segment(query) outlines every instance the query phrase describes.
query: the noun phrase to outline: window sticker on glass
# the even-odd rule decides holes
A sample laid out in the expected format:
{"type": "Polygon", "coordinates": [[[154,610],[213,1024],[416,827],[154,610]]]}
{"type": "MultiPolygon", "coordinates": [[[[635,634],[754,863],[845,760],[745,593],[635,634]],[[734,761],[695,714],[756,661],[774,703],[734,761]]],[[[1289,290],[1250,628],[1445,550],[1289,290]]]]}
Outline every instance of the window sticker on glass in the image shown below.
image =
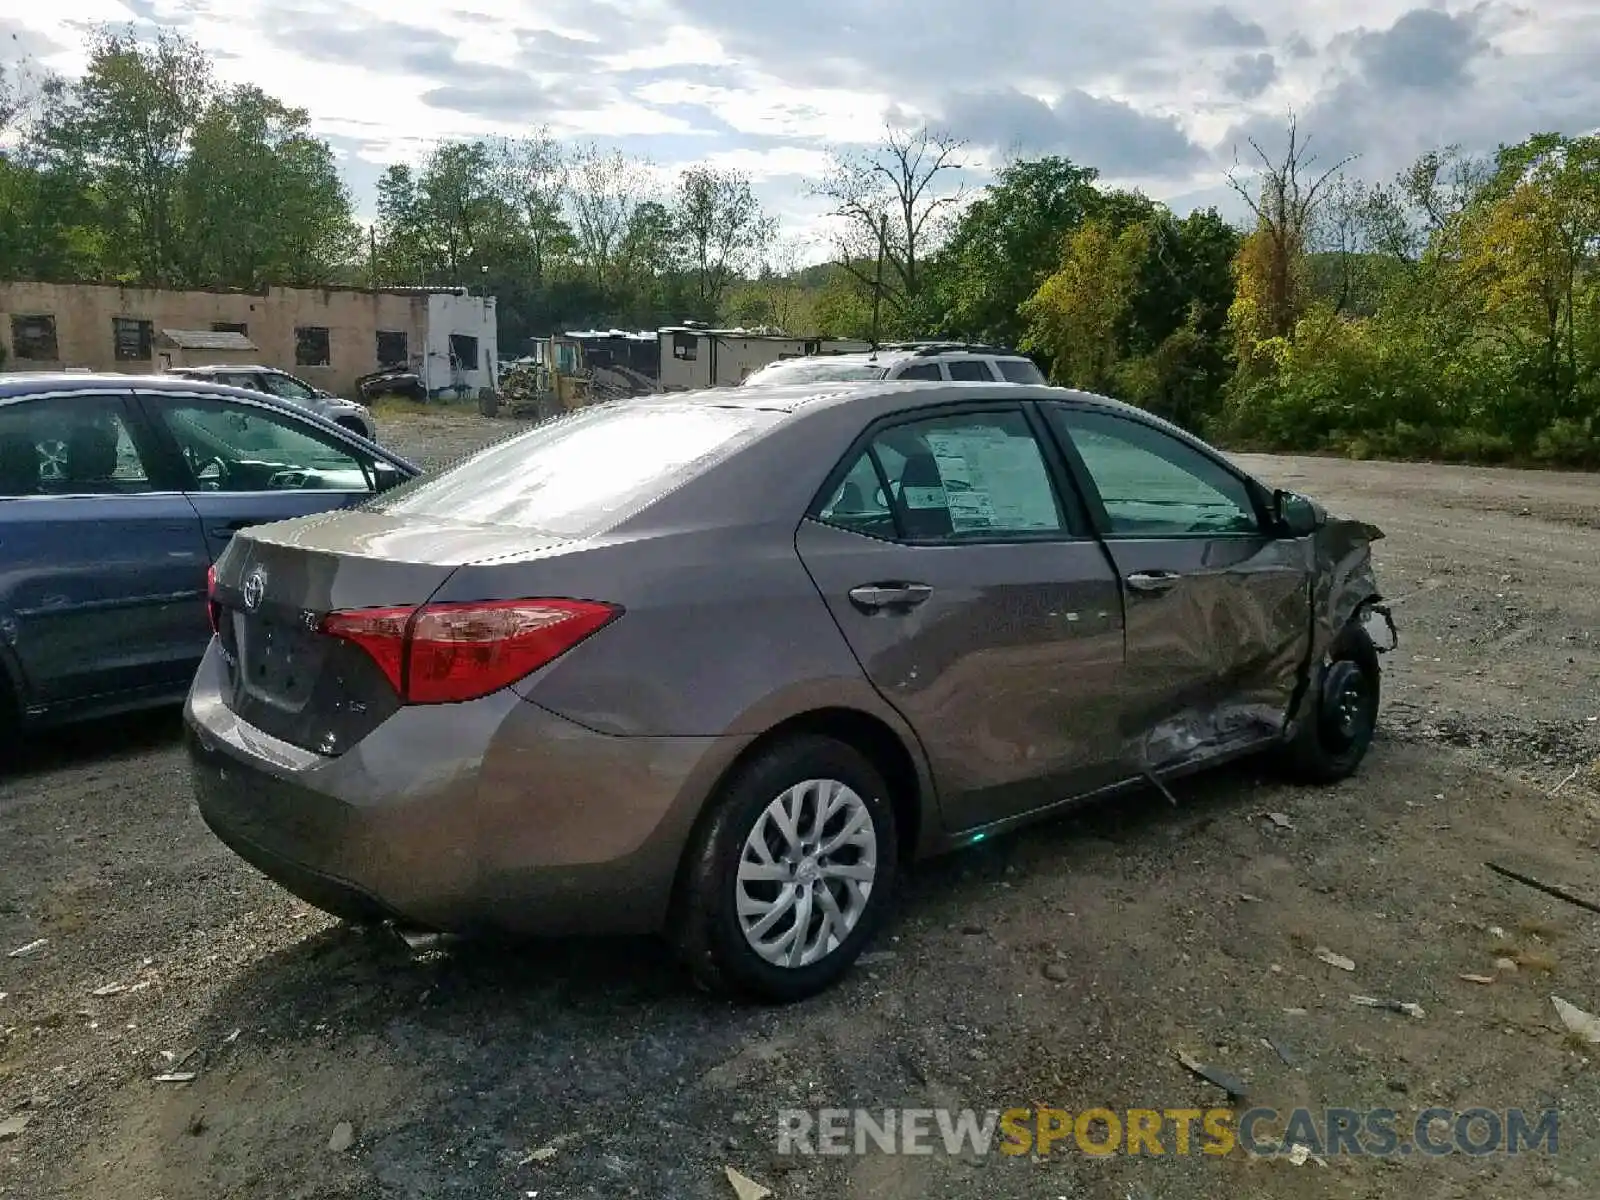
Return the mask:
{"type": "MultiPolygon", "coordinates": [[[[901,497],[903,503],[908,509],[935,509],[951,507],[952,501],[945,487],[908,486],[903,489],[901,497]]],[[[945,473],[941,464],[941,474],[945,473]]]]}
{"type": "Polygon", "coordinates": [[[994,528],[1015,531],[1060,529],[1060,522],[1047,472],[1036,443],[1031,436],[1012,436],[992,423],[931,431],[925,436],[945,485],[953,528],[956,532],[994,528]]]}

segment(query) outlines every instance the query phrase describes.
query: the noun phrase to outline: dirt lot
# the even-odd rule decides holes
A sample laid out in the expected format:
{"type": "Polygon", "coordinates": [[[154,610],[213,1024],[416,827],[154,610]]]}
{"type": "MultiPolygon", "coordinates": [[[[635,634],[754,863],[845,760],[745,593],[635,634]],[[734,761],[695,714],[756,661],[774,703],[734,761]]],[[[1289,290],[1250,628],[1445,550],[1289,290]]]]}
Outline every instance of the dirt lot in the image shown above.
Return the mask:
{"type": "MultiPolygon", "coordinates": [[[[738,1009],[690,991],[666,955],[650,942],[477,947],[413,956],[388,935],[339,927],[287,897],[222,850],[195,817],[171,714],[95,727],[42,741],[0,786],[0,951],[49,939],[25,958],[0,957],[0,1131],[32,1119],[0,1147],[0,1192],[9,1197],[651,1197],[732,1197],[727,1164],[786,1197],[1394,1198],[1600,1196],[1600,1064],[1556,1019],[1551,993],[1600,1012],[1600,917],[1488,872],[1487,858],[1600,899],[1600,653],[1600,481],[1582,476],[1292,459],[1250,459],[1253,469],[1386,528],[1377,562],[1402,628],[1378,746],[1359,778],[1331,790],[1287,789],[1252,767],[1183,784],[1177,811],[1156,795],[1080,814],[918,870],[873,962],[825,998],[785,1010],[738,1009]],[[777,1110],[790,1107],[1209,1108],[1227,1100],[1176,1062],[1179,1049],[1245,1080],[1251,1104],[1395,1108],[1405,1125],[1422,1108],[1560,1109],[1557,1156],[1331,1158],[1326,1164],[1192,1156],[1088,1158],[1067,1142],[1046,1158],[956,1155],[793,1158],[775,1154],[777,1110]],[[1422,1018],[1355,1005],[1355,994],[1419,1003],[1422,1018]],[[1349,972],[1317,959],[1319,945],[1355,961],[1349,972]]],[[[453,415],[392,421],[385,436],[421,460],[449,458],[508,426],[453,415]]]]}

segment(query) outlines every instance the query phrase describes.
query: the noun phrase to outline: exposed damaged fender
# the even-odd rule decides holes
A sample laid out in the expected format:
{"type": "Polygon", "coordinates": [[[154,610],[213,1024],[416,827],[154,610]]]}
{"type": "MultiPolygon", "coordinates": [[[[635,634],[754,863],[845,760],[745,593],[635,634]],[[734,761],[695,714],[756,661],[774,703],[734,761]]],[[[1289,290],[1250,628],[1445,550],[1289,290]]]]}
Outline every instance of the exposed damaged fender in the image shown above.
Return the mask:
{"type": "Polygon", "coordinates": [[[1314,558],[1312,577],[1315,581],[1312,600],[1313,626],[1310,662],[1320,661],[1336,637],[1354,619],[1366,626],[1373,617],[1385,621],[1389,633],[1388,644],[1374,636],[1374,643],[1383,653],[1394,648],[1398,640],[1389,608],[1383,605],[1372,565],[1371,545],[1385,536],[1382,530],[1367,522],[1330,517],[1309,541],[1314,558]]]}
{"type": "Polygon", "coordinates": [[[1398,646],[1398,635],[1390,609],[1383,601],[1372,566],[1371,545],[1385,536],[1381,529],[1364,521],[1329,517],[1307,541],[1312,588],[1310,645],[1290,711],[1291,719],[1285,732],[1291,736],[1305,710],[1304,700],[1310,690],[1316,665],[1324,662],[1334,641],[1353,620],[1367,631],[1380,655],[1398,646]]]}

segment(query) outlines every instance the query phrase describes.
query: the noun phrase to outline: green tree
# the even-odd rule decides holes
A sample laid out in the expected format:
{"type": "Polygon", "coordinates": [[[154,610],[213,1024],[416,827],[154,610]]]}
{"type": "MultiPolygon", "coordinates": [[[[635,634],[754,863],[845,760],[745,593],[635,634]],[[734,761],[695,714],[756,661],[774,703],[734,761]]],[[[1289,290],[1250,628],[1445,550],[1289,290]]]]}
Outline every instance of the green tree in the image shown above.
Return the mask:
{"type": "Polygon", "coordinates": [[[1120,233],[1113,233],[1108,223],[1092,218],[1067,240],[1059,266],[1021,307],[1028,328],[1021,347],[1047,356],[1052,362],[1052,378],[1059,383],[1102,392],[1113,386],[1115,368],[1122,359],[1128,317],[1150,247],[1150,230],[1143,224],[1130,225],[1120,233]]]}
{"type": "Polygon", "coordinates": [[[239,87],[214,98],[196,127],[180,175],[184,276],[186,283],[254,288],[269,283],[311,285],[329,283],[352,261],[356,236],[347,193],[327,144],[309,135],[307,112],[288,108],[256,87],[239,87]]]}
{"type": "Polygon", "coordinates": [[[1094,184],[1098,172],[1059,156],[1013,161],[1001,169],[994,183],[962,212],[949,239],[930,266],[937,311],[930,322],[940,334],[1011,345],[1020,343],[1024,330],[1021,306],[1060,264],[1063,240],[1077,230],[1094,209],[1101,196],[1094,184]]]}
{"type": "Polygon", "coordinates": [[[214,94],[210,60],[198,45],[176,33],[163,30],[151,41],[141,41],[133,31],[102,27],[90,34],[86,72],[70,91],[69,106],[51,131],[57,149],[75,168],[93,179],[110,268],[119,276],[153,284],[172,283],[180,276],[181,219],[178,209],[183,165],[192,137],[214,94]]]}
{"type": "Polygon", "coordinates": [[[677,259],[692,281],[695,318],[715,320],[731,282],[749,270],[762,248],[776,236],[776,223],[764,215],[746,174],[693,166],[681,173],[671,216],[677,259]]]}

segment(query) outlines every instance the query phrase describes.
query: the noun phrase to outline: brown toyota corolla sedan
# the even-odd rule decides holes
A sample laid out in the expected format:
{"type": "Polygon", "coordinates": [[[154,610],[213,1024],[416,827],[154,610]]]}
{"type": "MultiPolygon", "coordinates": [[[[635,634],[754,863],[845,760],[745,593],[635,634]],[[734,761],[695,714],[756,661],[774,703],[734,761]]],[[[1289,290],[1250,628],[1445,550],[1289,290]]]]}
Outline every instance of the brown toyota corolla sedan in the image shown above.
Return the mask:
{"type": "Polygon", "coordinates": [[[210,598],[216,633],[186,704],[188,734],[204,820],[241,856],[308,901],[338,916],[455,933],[669,932],[701,978],[766,998],[796,998],[824,988],[847,968],[878,926],[905,861],[978,841],[1081,800],[1153,783],[1246,753],[1271,750],[1304,779],[1330,781],[1354,771],[1368,749],[1379,705],[1378,652],[1394,635],[1373,578],[1369,544],[1382,533],[1260,484],[1200,441],[1138,410],[1088,394],[1036,385],[877,382],[720,390],[602,404],[532,429],[357,507],[238,533],[216,567],[210,598]]]}

